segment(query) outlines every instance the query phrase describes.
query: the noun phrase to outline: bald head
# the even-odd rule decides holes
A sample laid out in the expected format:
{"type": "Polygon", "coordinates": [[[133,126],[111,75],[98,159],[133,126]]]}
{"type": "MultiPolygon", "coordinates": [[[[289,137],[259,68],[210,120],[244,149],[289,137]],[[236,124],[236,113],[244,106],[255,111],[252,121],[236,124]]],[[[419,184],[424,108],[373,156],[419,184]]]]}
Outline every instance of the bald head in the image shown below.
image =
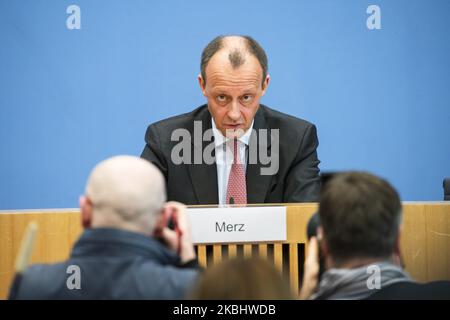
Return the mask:
{"type": "Polygon", "coordinates": [[[248,36],[232,35],[230,36],[219,36],[212,40],[205,48],[202,53],[201,62],[201,74],[204,81],[206,82],[206,69],[211,59],[218,53],[219,53],[227,57],[228,63],[235,69],[239,68],[242,65],[251,57],[257,59],[261,68],[263,83],[266,77],[268,68],[268,62],[266,54],[264,50],[256,40],[248,36]]]}
{"type": "Polygon", "coordinates": [[[153,230],[157,218],[166,200],[165,183],[163,176],[157,168],[147,161],[136,157],[128,156],[116,156],[101,162],[92,170],[86,186],[86,196],[92,206],[92,227],[109,227],[126,229],[143,233],[150,234],[153,230]]]}
{"type": "Polygon", "coordinates": [[[240,36],[230,36],[222,38],[222,47],[219,51],[224,53],[227,57],[229,62],[234,69],[238,68],[245,63],[247,57],[251,54],[249,51],[248,40],[240,36]]]}

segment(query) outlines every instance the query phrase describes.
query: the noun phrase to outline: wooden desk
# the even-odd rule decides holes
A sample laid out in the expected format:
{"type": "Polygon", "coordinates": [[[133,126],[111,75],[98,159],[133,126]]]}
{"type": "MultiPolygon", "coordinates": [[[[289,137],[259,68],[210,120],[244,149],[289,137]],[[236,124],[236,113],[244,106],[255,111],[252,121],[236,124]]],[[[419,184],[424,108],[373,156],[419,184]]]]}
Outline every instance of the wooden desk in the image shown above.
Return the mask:
{"type": "MultiPolygon", "coordinates": [[[[77,209],[56,210],[0,211],[0,299],[6,298],[14,272],[14,262],[25,229],[29,222],[36,221],[39,225],[37,241],[32,257],[32,263],[50,263],[64,260],[68,257],[72,246],[82,231],[80,223],[80,215],[77,209]]],[[[419,281],[450,279],[450,203],[442,202],[408,202],[403,204],[404,209],[403,228],[401,243],[406,269],[412,277],[419,281]]],[[[293,290],[298,290],[302,276],[306,237],[306,226],[309,219],[317,208],[317,204],[286,204],[287,210],[287,241],[282,243],[234,244],[230,245],[226,244],[206,245],[197,246],[198,258],[201,264],[207,267],[228,257],[239,255],[249,256],[254,255],[259,255],[271,260],[284,275],[289,278],[293,290]]]]}

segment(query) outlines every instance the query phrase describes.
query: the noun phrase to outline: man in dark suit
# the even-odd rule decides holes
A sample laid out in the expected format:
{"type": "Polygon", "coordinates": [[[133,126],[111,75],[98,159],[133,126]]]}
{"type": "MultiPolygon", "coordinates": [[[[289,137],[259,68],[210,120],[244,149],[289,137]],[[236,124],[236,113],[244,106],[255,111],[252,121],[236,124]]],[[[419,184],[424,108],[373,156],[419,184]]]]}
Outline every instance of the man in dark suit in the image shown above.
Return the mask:
{"type": "Polygon", "coordinates": [[[146,144],[141,156],[155,164],[166,177],[168,199],[190,204],[227,204],[305,202],[317,201],[320,186],[317,150],[318,140],[315,126],[307,121],[284,114],[260,104],[260,99],[266,92],[270,78],[267,72],[267,58],[265,52],[255,40],[246,36],[219,36],[209,43],[202,53],[201,70],[198,80],[203,94],[208,102],[191,112],[154,123],[148,127],[145,138],[146,144]]]}
{"type": "Polygon", "coordinates": [[[9,299],[182,299],[198,277],[196,257],[191,238],[184,206],[178,203],[166,203],[164,179],[158,169],[146,161],[136,157],[118,156],[104,161],[94,168],[86,187],[86,194],[80,200],[80,206],[84,231],[74,246],[69,259],[63,262],[49,265],[35,264],[16,276],[10,291],[9,299]],[[177,220],[178,233],[166,227],[169,219],[177,220]]]}

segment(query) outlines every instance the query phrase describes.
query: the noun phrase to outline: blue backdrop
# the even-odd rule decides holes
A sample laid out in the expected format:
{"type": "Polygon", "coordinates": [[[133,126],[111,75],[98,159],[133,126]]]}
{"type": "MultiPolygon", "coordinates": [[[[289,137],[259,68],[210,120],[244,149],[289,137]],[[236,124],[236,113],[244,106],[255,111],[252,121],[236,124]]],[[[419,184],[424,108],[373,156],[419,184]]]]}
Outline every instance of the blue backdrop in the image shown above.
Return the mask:
{"type": "Polygon", "coordinates": [[[140,154],[144,146],[144,134],[148,123],[190,110],[204,102],[196,80],[201,50],[216,34],[250,34],[260,42],[268,53],[271,84],[262,102],[281,111],[309,120],[317,125],[320,143],[321,170],[365,169],[385,177],[397,187],[404,200],[442,200],[442,179],[450,174],[450,46],[449,1],[410,0],[398,1],[365,0],[343,1],[240,1],[112,1],[48,1],[0,0],[0,209],[29,208],[76,207],[89,171],[98,161],[116,154],[140,154]],[[367,6],[377,4],[381,10],[381,30],[367,28],[367,6]],[[81,29],[69,29],[65,21],[72,16],[65,11],[73,3],[81,9],[81,29]]]}

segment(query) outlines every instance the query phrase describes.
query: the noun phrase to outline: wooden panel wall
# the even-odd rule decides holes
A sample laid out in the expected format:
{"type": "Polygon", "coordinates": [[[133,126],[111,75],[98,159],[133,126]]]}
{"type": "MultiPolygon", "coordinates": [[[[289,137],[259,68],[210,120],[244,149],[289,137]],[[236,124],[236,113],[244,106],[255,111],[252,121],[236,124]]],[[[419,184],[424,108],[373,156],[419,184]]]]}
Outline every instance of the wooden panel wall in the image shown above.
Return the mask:
{"type": "MultiPolygon", "coordinates": [[[[0,212],[0,298],[4,299],[7,295],[14,272],[13,268],[16,255],[25,229],[29,222],[36,221],[39,226],[37,241],[32,257],[32,263],[50,263],[64,260],[68,257],[72,246],[82,231],[79,212],[75,210],[47,210],[30,212],[0,212]]],[[[404,203],[404,214],[401,241],[403,256],[406,267],[411,276],[419,281],[426,281],[446,279],[450,281],[450,203],[438,202],[431,203],[404,203]]],[[[196,247],[200,264],[207,267],[230,257],[259,255],[272,261],[275,265],[289,280],[294,291],[298,293],[302,274],[304,255],[306,251],[306,226],[310,217],[317,209],[317,204],[287,204],[287,241],[282,243],[228,244],[200,245],[196,247]]]]}

